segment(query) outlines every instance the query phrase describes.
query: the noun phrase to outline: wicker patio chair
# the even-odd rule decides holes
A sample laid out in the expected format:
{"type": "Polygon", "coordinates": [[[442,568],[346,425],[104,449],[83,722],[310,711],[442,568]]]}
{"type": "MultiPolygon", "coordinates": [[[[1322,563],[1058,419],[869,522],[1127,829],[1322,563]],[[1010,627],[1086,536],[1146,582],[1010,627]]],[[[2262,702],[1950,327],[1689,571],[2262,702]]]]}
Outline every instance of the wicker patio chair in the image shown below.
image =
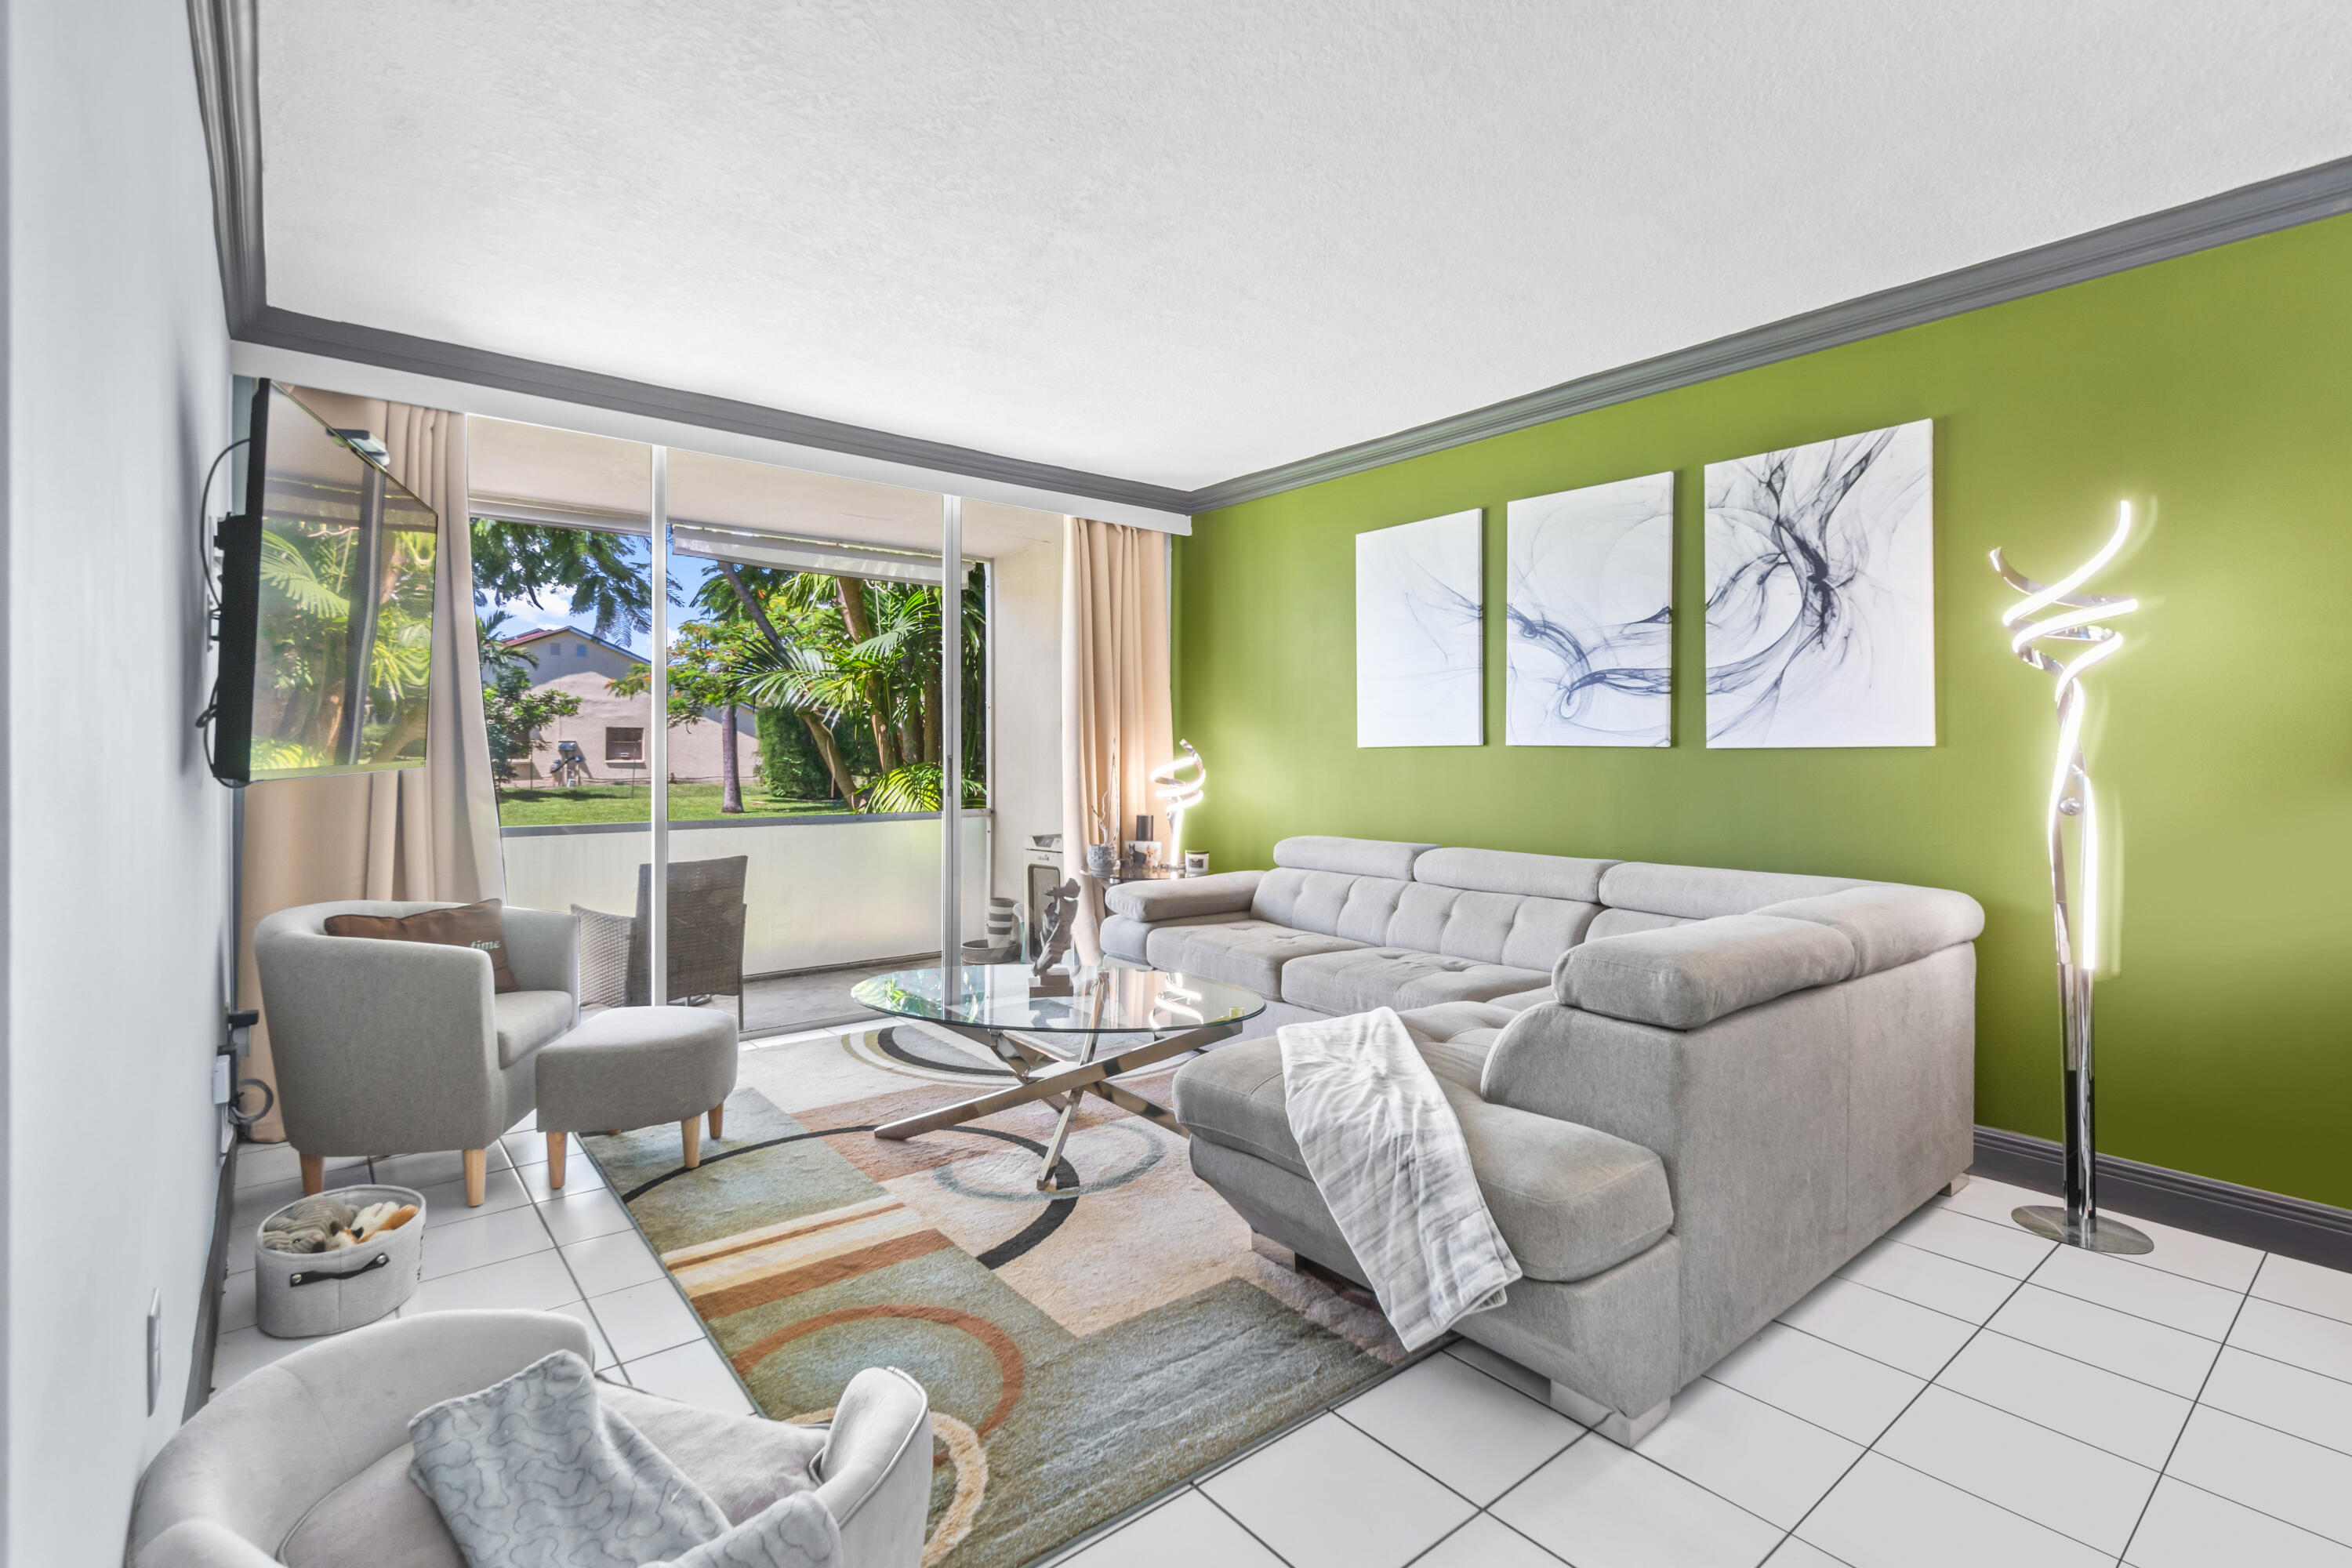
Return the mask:
{"type": "MultiPolygon", "coordinates": [[[[730,993],[737,999],[739,1028],[744,1018],[742,966],[746,910],[744,897],[748,856],[740,856],[673,863],[668,868],[667,953],[668,995],[673,1002],[730,993]]],[[[627,961],[626,1005],[650,1005],[651,865],[639,865],[635,922],[631,930],[627,961]]]]}

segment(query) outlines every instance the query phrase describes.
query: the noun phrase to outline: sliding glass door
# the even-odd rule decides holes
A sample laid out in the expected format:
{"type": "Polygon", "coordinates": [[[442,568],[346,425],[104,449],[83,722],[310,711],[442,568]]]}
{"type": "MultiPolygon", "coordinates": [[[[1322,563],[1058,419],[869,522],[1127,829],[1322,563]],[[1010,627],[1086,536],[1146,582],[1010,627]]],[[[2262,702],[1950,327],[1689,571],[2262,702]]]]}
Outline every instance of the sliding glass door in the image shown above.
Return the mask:
{"type": "Polygon", "coordinates": [[[983,935],[992,885],[989,565],[957,550],[945,499],[699,454],[477,419],[474,433],[477,571],[492,750],[502,757],[501,815],[511,901],[583,912],[583,959],[624,948],[620,994],[590,985],[592,999],[722,1006],[754,1034],[845,1021],[854,980],[880,967],[943,963],[964,938],[983,935]]]}

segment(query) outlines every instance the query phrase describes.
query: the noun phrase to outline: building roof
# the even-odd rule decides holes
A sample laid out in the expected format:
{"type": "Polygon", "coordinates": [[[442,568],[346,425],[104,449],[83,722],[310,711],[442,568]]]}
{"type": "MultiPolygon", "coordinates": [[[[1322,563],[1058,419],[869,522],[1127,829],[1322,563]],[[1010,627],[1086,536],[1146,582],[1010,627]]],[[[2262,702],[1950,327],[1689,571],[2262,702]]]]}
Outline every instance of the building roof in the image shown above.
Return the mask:
{"type": "Polygon", "coordinates": [[[629,659],[643,662],[643,657],[625,647],[614,643],[592,632],[570,626],[557,626],[539,628],[499,640],[507,647],[521,647],[555,636],[569,633],[589,642],[597,644],[629,659]]]}

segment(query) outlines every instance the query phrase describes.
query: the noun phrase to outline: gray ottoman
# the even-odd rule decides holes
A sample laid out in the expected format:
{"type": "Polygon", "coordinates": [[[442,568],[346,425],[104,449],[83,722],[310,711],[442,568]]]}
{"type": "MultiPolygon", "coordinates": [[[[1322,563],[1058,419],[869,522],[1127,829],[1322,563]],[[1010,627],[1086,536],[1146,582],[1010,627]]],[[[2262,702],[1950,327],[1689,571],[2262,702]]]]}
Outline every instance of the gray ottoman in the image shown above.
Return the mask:
{"type": "Polygon", "coordinates": [[[565,1133],[628,1129],[677,1121],[680,1125],[687,1168],[699,1166],[701,1119],[707,1112],[711,1138],[721,1136],[724,1100],[736,1082],[738,1031],[734,1018],[716,1010],[684,1006],[613,1008],[599,1014],[539,1052],[536,1060],[537,1125],[548,1137],[550,1187],[561,1189],[564,1177],[565,1133]]]}

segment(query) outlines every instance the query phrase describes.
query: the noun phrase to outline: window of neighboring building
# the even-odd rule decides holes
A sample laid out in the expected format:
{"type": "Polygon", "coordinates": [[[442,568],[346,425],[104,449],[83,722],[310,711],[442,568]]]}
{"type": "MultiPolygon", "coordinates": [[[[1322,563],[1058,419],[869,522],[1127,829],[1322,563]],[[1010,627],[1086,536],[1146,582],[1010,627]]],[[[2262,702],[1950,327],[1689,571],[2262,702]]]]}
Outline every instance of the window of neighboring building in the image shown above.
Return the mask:
{"type": "Polygon", "coordinates": [[[642,727],[608,727],[605,731],[605,760],[609,763],[644,763],[644,731],[642,727]]]}

